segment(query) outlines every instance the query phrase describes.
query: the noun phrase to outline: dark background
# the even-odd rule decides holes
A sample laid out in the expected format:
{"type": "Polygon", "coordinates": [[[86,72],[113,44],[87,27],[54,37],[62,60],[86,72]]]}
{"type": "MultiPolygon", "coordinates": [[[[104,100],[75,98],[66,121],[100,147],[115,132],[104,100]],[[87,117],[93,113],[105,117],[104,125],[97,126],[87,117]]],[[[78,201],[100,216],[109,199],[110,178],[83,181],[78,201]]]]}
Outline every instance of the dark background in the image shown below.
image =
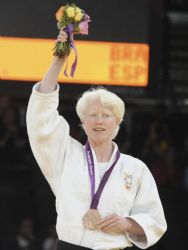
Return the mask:
{"type": "MultiPolygon", "coordinates": [[[[188,136],[187,132],[188,122],[188,2],[184,0],[128,0],[114,1],[110,0],[96,1],[81,0],[83,1],[73,1],[90,14],[92,20],[88,37],[77,36],[76,39],[107,41],[148,43],[150,47],[150,63],[149,84],[147,88],[112,86],[105,86],[110,90],[114,91],[125,101],[127,109],[125,119],[122,124],[120,132],[116,140],[122,153],[130,154],[143,160],[149,167],[157,183],[168,223],[168,230],[164,237],[154,246],[149,249],[155,250],[188,250],[186,239],[188,232],[188,136]]],[[[27,105],[33,82],[4,81],[0,80],[0,242],[2,250],[16,250],[13,246],[8,247],[5,243],[16,235],[17,227],[24,217],[28,217],[33,224],[33,233],[38,241],[40,247],[35,249],[42,249],[42,243],[49,234],[48,227],[55,225],[56,214],[54,206],[54,197],[49,187],[41,173],[32,155],[29,145],[26,131],[25,116],[27,105]]],[[[62,1],[46,0],[21,1],[0,0],[0,36],[34,37],[49,38],[55,39],[58,33],[54,13],[62,5],[62,1]]],[[[91,85],[62,84],[60,94],[60,105],[59,110],[69,122],[72,136],[84,143],[85,137],[79,126],[79,121],[75,113],[75,106],[78,96],[91,85]]]]}
{"type": "MultiPolygon", "coordinates": [[[[88,36],[84,36],[84,40],[114,41],[129,42],[148,42],[148,31],[149,9],[150,9],[149,0],[142,0],[142,6],[139,0],[127,1],[108,1],[106,0],[100,1],[76,0],[73,2],[83,9],[91,16],[92,22],[88,36]]],[[[6,0],[8,1],[1,1],[0,5],[1,13],[0,25],[1,35],[6,36],[31,37],[50,38],[54,39],[57,34],[56,26],[55,13],[57,10],[64,2],[51,0],[39,1],[35,0],[31,1],[26,1],[22,0],[16,1],[6,0]]]]}

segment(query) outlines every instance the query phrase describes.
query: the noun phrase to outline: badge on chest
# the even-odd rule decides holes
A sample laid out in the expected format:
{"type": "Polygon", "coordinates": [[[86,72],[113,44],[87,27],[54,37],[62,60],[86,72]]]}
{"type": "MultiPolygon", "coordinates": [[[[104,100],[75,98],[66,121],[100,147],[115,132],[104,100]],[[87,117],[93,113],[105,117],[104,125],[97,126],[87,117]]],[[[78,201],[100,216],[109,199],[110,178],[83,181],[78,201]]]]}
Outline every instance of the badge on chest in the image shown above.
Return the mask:
{"type": "Polygon", "coordinates": [[[126,173],[124,173],[124,185],[126,190],[129,191],[131,189],[132,185],[132,183],[133,175],[126,173]]]}

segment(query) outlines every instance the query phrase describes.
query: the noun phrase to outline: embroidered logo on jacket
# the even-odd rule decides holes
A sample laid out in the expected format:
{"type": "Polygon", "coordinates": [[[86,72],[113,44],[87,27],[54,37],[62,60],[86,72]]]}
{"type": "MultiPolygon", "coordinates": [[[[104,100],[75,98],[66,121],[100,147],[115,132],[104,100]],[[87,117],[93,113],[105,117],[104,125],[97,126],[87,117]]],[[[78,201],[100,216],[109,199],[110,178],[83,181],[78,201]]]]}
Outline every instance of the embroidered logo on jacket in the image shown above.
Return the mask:
{"type": "Polygon", "coordinates": [[[127,174],[129,173],[124,173],[124,181],[125,189],[129,191],[131,188],[133,175],[127,174]]]}

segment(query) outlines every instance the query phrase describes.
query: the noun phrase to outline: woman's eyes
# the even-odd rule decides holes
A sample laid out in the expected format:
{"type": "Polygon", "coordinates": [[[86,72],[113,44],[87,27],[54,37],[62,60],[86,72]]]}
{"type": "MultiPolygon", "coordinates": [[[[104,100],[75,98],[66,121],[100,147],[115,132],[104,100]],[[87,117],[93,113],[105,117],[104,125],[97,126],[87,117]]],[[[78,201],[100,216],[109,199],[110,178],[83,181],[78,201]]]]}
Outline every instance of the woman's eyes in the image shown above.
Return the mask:
{"type": "Polygon", "coordinates": [[[108,114],[104,114],[103,117],[107,118],[112,116],[108,114]]]}
{"type": "Polygon", "coordinates": [[[90,117],[94,117],[93,118],[97,117],[106,118],[110,118],[112,116],[108,114],[97,115],[99,114],[90,114],[90,117]]]}

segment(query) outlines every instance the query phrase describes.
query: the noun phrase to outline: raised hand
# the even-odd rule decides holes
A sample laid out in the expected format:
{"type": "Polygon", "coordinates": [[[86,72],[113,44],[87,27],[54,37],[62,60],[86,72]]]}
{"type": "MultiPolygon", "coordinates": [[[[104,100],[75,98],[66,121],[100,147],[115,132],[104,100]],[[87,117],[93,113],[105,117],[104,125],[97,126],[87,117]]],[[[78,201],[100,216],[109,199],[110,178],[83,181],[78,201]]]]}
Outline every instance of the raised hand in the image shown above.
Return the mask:
{"type": "Polygon", "coordinates": [[[62,42],[63,43],[67,41],[68,36],[66,32],[62,29],[61,29],[57,38],[57,42],[62,42]]]}

